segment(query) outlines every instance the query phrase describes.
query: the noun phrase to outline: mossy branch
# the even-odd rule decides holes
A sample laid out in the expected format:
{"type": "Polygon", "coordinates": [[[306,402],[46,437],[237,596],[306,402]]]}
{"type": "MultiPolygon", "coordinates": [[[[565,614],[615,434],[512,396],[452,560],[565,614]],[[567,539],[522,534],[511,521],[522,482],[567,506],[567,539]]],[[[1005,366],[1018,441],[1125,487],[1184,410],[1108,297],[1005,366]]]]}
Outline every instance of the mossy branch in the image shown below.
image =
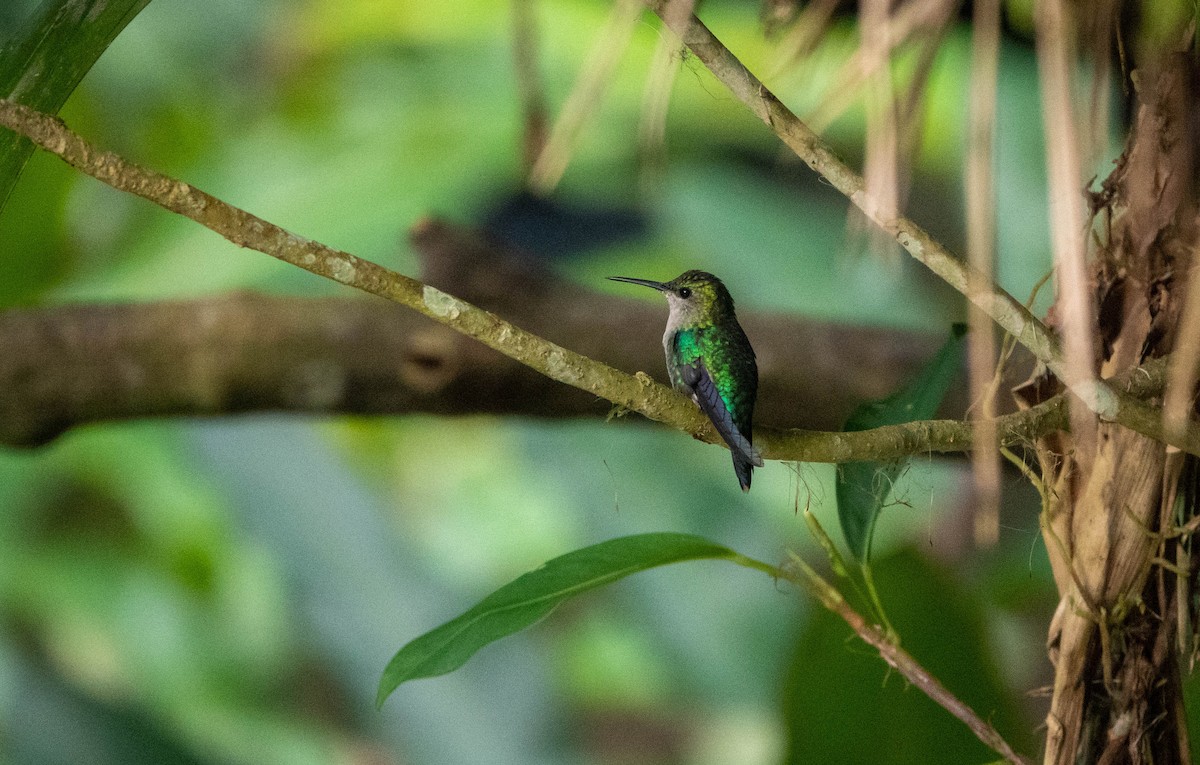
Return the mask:
{"type": "Polygon", "coordinates": [[[702,414],[681,396],[648,378],[637,378],[547,341],[451,295],[372,262],[297,235],[178,180],[135,165],[114,154],[98,150],[66,127],[61,120],[8,100],[0,99],[0,125],[27,137],[82,172],[118,189],[141,197],[203,225],[237,245],[256,250],[320,276],[403,305],[475,339],[553,379],[606,398],[613,403],[699,436],[710,430],[702,414]]]}
{"type": "MultiPolygon", "coordinates": [[[[178,180],[135,165],[114,154],[98,150],[65,126],[61,120],[8,100],[0,99],[0,125],[23,135],[77,169],[121,191],[135,194],[203,225],[240,246],[256,250],[323,277],[406,306],[484,344],[550,378],[604,398],[620,408],[633,411],[711,443],[721,443],[710,423],[690,401],[644,375],[630,375],[546,340],[447,293],[379,265],[297,235],[178,180]]],[[[834,462],[892,459],[916,453],[965,451],[973,444],[970,425],[952,421],[933,421],[852,433],[759,429],[763,456],[769,459],[834,462]]],[[[998,443],[1009,446],[1064,427],[1060,404],[1049,402],[1042,407],[997,419],[998,443]]],[[[1200,437],[1193,437],[1187,450],[1200,455],[1200,437]]],[[[1161,434],[1161,417],[1152,419],[1161,434]]],[[[1135,402],[1152,414],[1153,407],[1135,402]]]]}
{"type": "MultiPolygon", "coordinates": [[[[887,461],[924,453],[946,453],[970,451],[975,445],[975,430],[971,422],[952,420],[927,420],[860,431],[835,433],[795,430],[755,429],[755,441],[770,458],[806,462],[841,463],[859,461],[887,461]]],[[[1067,413],[1064,396],[1057,396],[1040,405],[1027,410],[999,417],[994,420],[997,446],[1007,447],[1023,443],[1033,443],[1038,437],[1067,427],[1067,413]]]]}

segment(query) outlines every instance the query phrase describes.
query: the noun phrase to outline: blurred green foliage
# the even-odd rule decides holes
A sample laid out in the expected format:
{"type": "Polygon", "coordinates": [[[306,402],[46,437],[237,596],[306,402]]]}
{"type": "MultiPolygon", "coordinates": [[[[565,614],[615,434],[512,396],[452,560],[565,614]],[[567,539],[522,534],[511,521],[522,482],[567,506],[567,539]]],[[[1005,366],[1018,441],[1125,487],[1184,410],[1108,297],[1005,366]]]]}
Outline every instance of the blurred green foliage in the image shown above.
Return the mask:
{"type": "MultiPolygon", "coordinates": [[[[566,763],[983,762],[990,757],[961,726],[895,677],[822,610],[750,571],[701,565],[654,571],[566,604],[537,628],[487,648],[454,675],[404,686],[378,714],[371,705],[381,671],[397,648],[543,560],[612,537],[662,530],[701,535],[768,562],[789,550],[819,557],[797,512],[807,507],[836,529],[832,467],[770,465],[746,498],[728,480],[726,454],[673,433],[619,423],[528,423],[490,419],[316,422],[262,416],[221,422],[140,423],[87,427],[35,452],[0,451],[0,755],[15,763],[566,763]]],[[[63,107],[63,118],[90,139],[305,235],[412,273],[416,259],[402,244],[406,227],[430,211],[462,221],[480,221],[519,188],[521,117],[512,73],[507,2],[420,4],[317,0],[155,0],[122,33],[63,107]]],[[[784,157],[775,139],[694,61],[685,59],[667,118],[669,164],[654,193],[640,193],[634,136],[658,24],[643,23],[555,198],[581,208],[634,207],[649,221],[649,234],[555,264],[574,279],[607,290],[601,276],[622,271],[669,275],[694,266],[721,274],[742,305],[845,321],[942,330],[964,312],[954,295],[909,260],[865,256],[839,195],[784,157]]],[[[1025,695],[1050,678],[1041,643],[1054,601],[1029,487],[1009,487],[1001,548],[967,556],[961,543],[965,466],[919,459],[903,474],[874,544],[883,599],[909,649],[1028,753],[1043,706],[1025,695]]],[[[0,217],[0,306],[177,298],[246,289],[293,295],[332,294],[343,288],[256,254],[35,155],[0,217]]],[[[1003,52],[999,99],[997,201],[1001,282],[1022,297],[1049,267],[1036,71],[1029,48],[1010,42],[1003,52]]],[[[946,40],[932,74],[910,213],[954,247],[961,243],[960,177],[969,31],[957,28],[946,40]]],[[[561,104],[611,4],[602,0],[539,2],[541,70],[550,104],[561,104]]],[[[800,114],[814,107],[856,42],[852,25],[840,23],[811,61],[768,80],[800,114]]],[[[705,3],[704,18],[756,72],[773,60],[753,3],[705,3]]],[[[862,110],[854,109],[828,131],[848,157],[861,154],[862,110]]],[[[33,4],[0,6],[0,37],[33,4]]]]}

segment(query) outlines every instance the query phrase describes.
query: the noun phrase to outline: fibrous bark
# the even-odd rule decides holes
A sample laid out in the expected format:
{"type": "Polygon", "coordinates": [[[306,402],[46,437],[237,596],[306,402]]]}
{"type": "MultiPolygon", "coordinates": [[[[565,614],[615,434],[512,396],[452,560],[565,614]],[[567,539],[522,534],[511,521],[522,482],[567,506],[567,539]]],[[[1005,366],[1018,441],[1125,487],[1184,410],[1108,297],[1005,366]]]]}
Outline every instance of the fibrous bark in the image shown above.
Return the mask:
{"type": "MultiPolygon", "coordinates": [[[[1094,451],[1083,460],[1069,441],[1043,442],[1041,453],[1047,496],[1043,527],[1061,598],[1048,641],[1056,672],[1048,729],[1046,764],[1190,762],[1180,676],[1180,646],[1190,643],[1191,576],[1188,555],[1190,530],[1178,531],[1192,517],[1197,489],[1195,459],[1114,423],[1100,422],[1094,451]]],[[[1140,102],[1123,157],[1096,197],[1098,243],[1092,254],[1100,333],[1096,350],[1102,377],[1172,352],[1176,342],[1175,328],[1197,241],[1197,208],[1193,185],[1196,136],[1191,115],[1198,95],[1196,71],[1187,56],[1167,59],[1159,70],[1140,72],[1140,102]]]]}

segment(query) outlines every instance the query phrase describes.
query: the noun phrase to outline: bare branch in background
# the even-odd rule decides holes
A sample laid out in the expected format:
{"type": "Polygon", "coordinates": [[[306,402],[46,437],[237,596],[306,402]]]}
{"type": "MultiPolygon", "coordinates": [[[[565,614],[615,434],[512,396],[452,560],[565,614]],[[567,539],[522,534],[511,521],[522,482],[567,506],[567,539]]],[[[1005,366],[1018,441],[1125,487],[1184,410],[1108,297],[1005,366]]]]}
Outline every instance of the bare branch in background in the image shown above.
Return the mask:
{"type": "Polygon", "coordinates": [[[615,75],[617,66],[639,22],[644,6],[641,0],[615,0],[608,23],[598,35],[573,87],[554,124],[547,140],[530,173],[529,186],[538,195],[547,195],[556,187],[566,169],[575,150],[579,136],[588,123],[599,111],[605,93],[615,75]]]}
{"type": "MultiPolygon", "coordinates": [[[[859,100],[869,79],[880,75],[880,67],[887,67],[894,53],[923,34],[941,28],[952,14],[954,3],[941,0],[937,2],[909,1],[898,6],[888,16],[882,33],[864,39],[862,44],[839,69],[821,102],[806,115],[805,122],[816,133],[822,133],[859,100]]],[[[836,0],[827,7],[819,4],[814,8],[813,31],[804,35],[801,41],[810,49],[825,28],[817,25],[821,22],[829,24],[824,12],[832,13],[838,5],[836,0]]]]}
{"type": "Polygon", "coordinates": [[[801,0],[763,0],[760,11],[760,16],[766,36],[775,36],[781,28],[794,20],[801,12],[801,0]]]}
{"type": "Polygon", "coordinates": [[[795,64],[798,60],[810,54],[829,28],[834,13],[842,0],[814,0],[806,3],[779,42],[774,53],[769,70],[772,75],[795,64]]]}
{"type": "MultiPolygon", "coordinates": [[[[892,219],[904,208],[910,184],[912,162],[918,149],[924,123],[922,106],[929,76],[958,3],[954,0],[919,1],[895,4],[889,0],[870,0],[859,5],[859,46],[833,77],[832,82],[808,117],[808,125],[819,134],[854,105],[863,103],[866,115],[864,176],[868,199],[879,208],[865,219],[851,214],[848,225],[853,236],[867,239],[869,249],[883,255],[895,252],[887,233],[869,223],[874,219],[892,219]],[[910,67],[895,65],[898,57],[915,49],[915,64],[910,67]]],[[[795,62],[802,49],[810,53],[819,35],[827,30],[835,3],[814,3],[802,14],[776,54],[778,59],[772,71],[795,62]]]]}
{"type": "Polygon", "coordinates": [[[1111,49],[1118,31],[1122,0],[1094,0],[1086,13],[1080,15],[1079,22],[1081,40],[1091,64],[1091,86],[1087,104],[1087,119],[1083,121],[1081,158],[1085,168],[1094,167],[1109,151],[1111,136],[1111,123],[1113,72],[1111,49]]]}
{"type": "MultiPolygon", "coordinates": [[[[995,198],[993,177],[994,139],[1000,34],[1000,0],[976,0],[974,7],[969,123],[966,161],[967,252],[969,265],[988,282],[993,280],[995,252],[995,198]]],[[[976,441],[982,445],[995,443],[996,388],[993,384],[997,354],[995,329],[989,318],[973,304],[969,309],[968,357],[969,387],[976,441]]],[[[999,540],[1001,467],[999,451],[982,446],[971,453],[976,496],[974,536],[977,545],[989,548],[999,540]]]]}
{"type": "Polygon", "coordinates": [[[538,64],[539,38],[536,14],[538,0],[512,0],[512,30],[514,72],[522,115],[523,130],[522,157],[526,173],[530,171],[536,159],[544,151],[548,121],[545,94],[538,64]]]}
{"type": "MultiPolygon", "coordinates": [[[[1038,0],[1037,41],[1048,171],[1051,224],[1057,289],[1056,314],[1064,341],[1066,379],[1073,387],[1086,386],[1096,378],[1095,331],[1096,321],[1091,284],[1087,274],[1083,188],[1079,141],[1073,104],[1072,73],[1074,65],[1073,28],[1068,25],[1068,11],[1063,0],[1038,0]]],[[[1097,424],[1095,408],[1084,401],[1073,401],[1071,410],[1072,442],[1085,471],[1096,448],[1097,424]]]]}
{"type": "MultiPolygon", "coordinates": [[[[666,170],[666,127],[669,104],[675,82],[680,68],[682,43],[664,21],[651,61],[642,102],[642,113],[638,131],[638,152],[642,165],[642,184],[653,188],[666,170]]],[[[695,0],[676,0],[667,11],[676,21],[687,19],[694,11],[695,0]]]]}
{"type": "MultiPolygon", "coordinates": [[[[873,207],[864,211],[868,219],[893,219],[900,212],[900,178],[899,130],[896,98],[893,83],[892,61],[891,0],[863,0],[860,4],[860,47],[858,52],[864,80],[863,94],[866,112],[864,177],[866,191],[865,202],[873,207]]],[[[876,244],[882,245],[888,235],[871,225],[867,231],[876,244]]],[[[875,247],[879,253],[894,252],[894,248],[875,247]]]]}
{"type": "Polygon", "coordinates": [[[897,105],[898,123],[900,129],[899,150],[902,163],[902,184],[900,190],[900,207],[904,208],[911,165],[917,154],[922,136],[926,134],[928,127],[924,119],[924,100],[933,68],[955,16],[954,12],[959,4],[953,0],[947,0],[939,4],[934,4],[934,9],[942,12],[932,15],[928,25],[919,29],[914,37],[914,41],[919,47],[917,60],[905,90],[901,92],[897,105]]]}

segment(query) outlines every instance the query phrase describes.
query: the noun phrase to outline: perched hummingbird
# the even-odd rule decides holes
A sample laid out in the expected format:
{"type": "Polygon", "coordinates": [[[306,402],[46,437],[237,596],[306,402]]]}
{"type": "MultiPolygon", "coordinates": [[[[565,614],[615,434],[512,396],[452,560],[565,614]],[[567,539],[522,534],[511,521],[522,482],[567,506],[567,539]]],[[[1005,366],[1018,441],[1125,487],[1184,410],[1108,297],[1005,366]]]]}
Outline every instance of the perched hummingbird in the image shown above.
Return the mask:
{"type": "Polygon", "coordinates": [[[662,282],[624,277],[608,277],[612,280],[646,286],[662,292],[667,299],[670,311],[663,341],[669,377],[674,387],[691,398],[711,420],[731,450],[735,472],[743,491],[749,491],[753,467],[764,463],[752,444],[752,419],[757,390],[758,374],[754,351],[736,318],[733,301],[725,285],[713,274],[691,269],[670,282],[662,282]]]}

